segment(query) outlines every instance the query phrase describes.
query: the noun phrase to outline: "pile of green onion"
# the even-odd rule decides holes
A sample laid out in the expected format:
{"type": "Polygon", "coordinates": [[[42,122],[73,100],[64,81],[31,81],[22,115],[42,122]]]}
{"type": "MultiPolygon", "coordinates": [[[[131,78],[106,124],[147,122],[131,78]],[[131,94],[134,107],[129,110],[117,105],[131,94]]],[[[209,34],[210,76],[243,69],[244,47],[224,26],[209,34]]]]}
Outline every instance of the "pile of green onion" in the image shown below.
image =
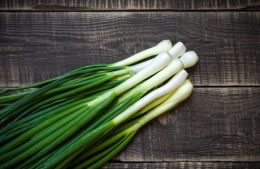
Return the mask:
{"type": "Polygon", "coordinates": [[[153,119],[176,106],[191,95],[193,86],[187,78],[188,74],[185,69],[197,64],[198,58],[196,52],[190,51],[186,52],[186,48],[183,43],[179,42],[173,46],[170,40],[164,40],[153,47],[140,52],[124,60],[111,64],[101,64],[87,65],[71,71],[57,77],[44,81],[25,86],[5,89],[0,91],[0,169],[17,168],[21,169],[26,168],[32,169],[39,168],[50,169],[57,168],[99,168],[121,151],[129,143],[140,128],[153,119]]]}

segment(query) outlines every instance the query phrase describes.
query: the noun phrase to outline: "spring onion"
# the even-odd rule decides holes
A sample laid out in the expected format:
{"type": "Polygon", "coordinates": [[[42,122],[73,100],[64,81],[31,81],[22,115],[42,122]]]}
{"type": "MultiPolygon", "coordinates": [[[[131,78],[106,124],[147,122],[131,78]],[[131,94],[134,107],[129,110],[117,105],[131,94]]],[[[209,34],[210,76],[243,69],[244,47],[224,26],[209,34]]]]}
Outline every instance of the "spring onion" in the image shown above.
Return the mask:
{"type": "Polygon", "coordinates": [[[122,61],[111,64],[88,65],[71,71],[55,78],[45,81],[23,87],[3,90],[0,96],[0,104],[3,108],[0,112],[0,142],[1,146],[0,153],[0,168],[11,168],[18,164],[18,168],[43,168],[47,169],[68,167],[72,162],[79,161],[82,163],[78,167],[86,167],[95,168],[99,167],[116,154],[132,139],[139,128],[163,112],[169,109],[188,97],[193,87],[189,81],[184,82],[189,74],[183,68],[188,68],[196,64],[198,60],[197,54],[192,51],[186,52],[186,48],[183,43],[179,42],[172,47],[170,40],[164,40],[155,46],[134,55],[122,61]],[[140,63],[136,63],[155,55],[159,55],[154,58],[140,63]],[[83,158],[75,159],[81,155],[83,158]]]}

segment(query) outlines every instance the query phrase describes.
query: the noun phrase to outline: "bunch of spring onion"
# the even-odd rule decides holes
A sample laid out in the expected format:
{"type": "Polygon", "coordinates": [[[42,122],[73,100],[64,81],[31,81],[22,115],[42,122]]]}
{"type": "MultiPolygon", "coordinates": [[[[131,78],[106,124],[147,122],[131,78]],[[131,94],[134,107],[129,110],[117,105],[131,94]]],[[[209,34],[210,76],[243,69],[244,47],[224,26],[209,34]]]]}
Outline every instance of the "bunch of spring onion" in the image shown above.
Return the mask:
{"type": "Polygon", "coordinates": [[[186,47],[180,42],[172,46],[170,40],[164,40],[154,47],[138,53],[122,61],[113,64],[105,65],[90,65],[82,67],[55,78],[28,86],[6,89],[1,92],[0,103],[2,107],[0,114],[1,125],[0,136],[0,168],[8,168],[12,167],[21,168],[98,168],[124,148],[133,137],[139,128],[157,116],[178,104],[189,96],[192,90],[192,84],[186,79],[188,75],[184,69],[192,66],[199,60],[195,52],[186,52],[186,47]],[[158,54],[155,58],[136,64],[138,62],[158,54]]]}

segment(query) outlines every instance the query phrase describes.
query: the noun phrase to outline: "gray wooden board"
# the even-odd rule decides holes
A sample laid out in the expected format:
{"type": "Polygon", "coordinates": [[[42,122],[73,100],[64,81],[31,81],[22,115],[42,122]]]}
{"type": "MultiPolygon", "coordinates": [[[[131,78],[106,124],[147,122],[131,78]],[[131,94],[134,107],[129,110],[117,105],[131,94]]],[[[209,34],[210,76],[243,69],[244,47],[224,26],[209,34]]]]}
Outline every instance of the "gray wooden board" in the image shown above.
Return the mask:
{"type": "Polygon", "coordinates": [[[100,1],[96,0],[60,0],[0,0],[0,10],[27,10],[50,11],[67,11],[104,10],[235,10],[242,10],[259,9],[260,4],[259,0],[213,0],[104,0],[100,1]]]}
{"type": "Polygon", "coordinates": [[[165,162],[159,163],[138,163],[134,162],[136,163],[109,163],[104,166],[103,169],[192,169],[190,168],[195,169],[259,169],[260,167],[260,163],[242,163],[222,162],[175,162],[163,163],[165,162]]]}
{"type": "Polygon", "coordinates": [[[138,162],[187,161],[260,161],[260,88],[233,87],[227,88],[196,88],[190,98],[173,110],[154,120],[140,130],[135,138],[123,152],[113,160],[129,162],[138,162]]]}
{"type": "Polygon", "coordinates": [[[111,63],[117,61],[156,44],[161,40],[166,39],[170,39],[174,42],[181,41],[187,46],[188,50],[195,50],[198,54],[200,58],[198,65],[188,70],[191,79],[195,86],[260,86],[260,36],[259,32],[260,28],[260,13],[256,12],[161,12],[138,12],[134,13],[128,12],[89,12],[18,12],[1,12],[0,17],[0,86],[5,87],[18,85],[35,82],[59,75],[74,68],[87,64],[98,63],[111,63]]]}

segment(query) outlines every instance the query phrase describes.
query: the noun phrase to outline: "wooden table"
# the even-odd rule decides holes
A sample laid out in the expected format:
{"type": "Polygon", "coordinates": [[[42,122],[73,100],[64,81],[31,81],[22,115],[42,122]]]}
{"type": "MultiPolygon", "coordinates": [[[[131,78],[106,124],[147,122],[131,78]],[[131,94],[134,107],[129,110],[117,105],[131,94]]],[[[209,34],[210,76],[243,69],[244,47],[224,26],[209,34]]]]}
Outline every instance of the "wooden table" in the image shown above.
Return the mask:
{"type": "Polygon", "coordinates": [[[187,101],[165,115],[153,121],[142,129],[134,140],[124,151],[103,168],[111,169],[132,168],[138,169],[174,168],[260,168],[260,25],[259,0],[181,0],[118,0],[109,0],[103,1],[91,0],[55,1],[47,0],[0,0],[0,87],[8,87],[26,84],[54,77],[74,68],[87,64],[118,61],[136,52],[154,45],[164,39],[169,39],[175,42],[180,41],[184,42],[189,50],[194,50],[199,54],[200,58],[198,65],[188,70],[191,80],[195,87],[193,94],[187,101]]]}

